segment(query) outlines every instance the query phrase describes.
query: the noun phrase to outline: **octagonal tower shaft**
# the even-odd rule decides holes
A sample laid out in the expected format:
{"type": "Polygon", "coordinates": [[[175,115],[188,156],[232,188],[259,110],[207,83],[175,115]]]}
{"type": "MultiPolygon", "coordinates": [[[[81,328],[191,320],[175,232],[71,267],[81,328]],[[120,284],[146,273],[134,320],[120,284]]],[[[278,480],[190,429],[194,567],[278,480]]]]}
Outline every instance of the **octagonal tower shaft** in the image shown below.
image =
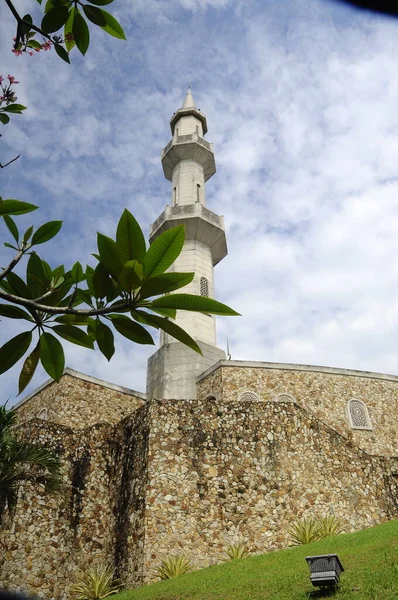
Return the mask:
{"type": "MultiPolygon", "coordinates": [[[[150,242],[167,229],[181,224],[185,226],[186,237],[183,250],[169,271],[196,273],[193,281],[178,292],[214,297],[214,285],[213,268],[227,253],[223,217],[216,214],[206,208],[205,182],[216,172],[213,146],[202,137],[207,131],[207,117],[196,108],[190,88],[183,104],[171,118],[172,138],[162,152],[162,164],[165,177],[172,183],[171,203],[150,227],[150,242]]],[[[203,357],[183,345],[168,334],[162,332],[159,350],[148,360],[147,397],[166,398],[196,398],[196,377],[226,355],[216,345],[216,334],[215,317],[206,314],[177,311],[176,323],[189,333],[202,348],[203,357]]]]}

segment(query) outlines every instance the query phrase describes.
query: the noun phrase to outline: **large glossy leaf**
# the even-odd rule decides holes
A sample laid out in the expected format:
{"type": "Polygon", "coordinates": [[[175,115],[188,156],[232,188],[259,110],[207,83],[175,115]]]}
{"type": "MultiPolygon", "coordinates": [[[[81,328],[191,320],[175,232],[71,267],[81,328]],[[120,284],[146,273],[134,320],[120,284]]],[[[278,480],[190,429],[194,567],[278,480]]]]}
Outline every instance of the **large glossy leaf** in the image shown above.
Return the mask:
{"type": "Polygon", "coordinates": [[[32,238],[31,245],[37,245],[46,242],[54,237],[58,233],[62,226],[63,221],[54,221],[43,224],[41,227],[40,226],[34,234],[32,238]]]}
{"type": "Polygon", "coordinates": [[[102,234],[98,233],[97,238],[97,243],[100,257],[106,268],[111,274],[114,278],[118,280],[118,276],[121,271],[123,266],[118,253],[116,242],[107,236],[102,234]]]}
{"type": "Polygon", "coordinates": [[[19,395],[25,389],[30,382],[34,374],[38,364],[40,356],[40,343],[39,341],[34,349],[29,355],[24,362],[19,378],[19,386],[18,384],[19,391],[19,395]]]}
{"type": "Polygon", "coordinates": [[[33,297],[37,298],[42,295],[50,289],[51,279],[50,282],[47,278],[47,274],[43,266],[42,262],[40,258],[36,253],[32,253],[27,264],[27,283],[33,297]]]}
{"type": "Polygon", "coordinates": [[[0,316],[1,316],[13,319],[24,319],[29,321],[33,321],[29,314],[22,309],[18,307],[12,305],[0,304],[0,316]]]}
{"type": "Polygon", "coordinates": [[[143,275],[143,268],[141,263],[136,260],[133,260],[126,262],[122,270],[119,275],[119,280],[124,290],[129,292],[136,289],[141,286],[142,279],[143,275]]]}
{"type": "Polygon", "coordinates": [[[94,271],[91,282],[94,291],[97,298],[103,298],[113,293],[114,287],[113,283],[108,271],[102,262],[99,262],[94,271]]]}
{"type": "Polygon", "coordinates": [[[115,0],[89,0],[90,3],[95,5],[100,6],[107,5],[113,2],[115,0]]]}
{"type": "Polygon", "coordinates": [[[73,47],[75,46],[75,42],[73,36],[73,27],[74,19],[76,12],[74,5],[69,12],[69,16],[65,24],[64,31],[64,41],[67,52],[70,52],[73,47]]]}
{"type": "Polygon", "coordinates": [[[121,315],[116,315],[112,314],[110,317],[115,328],[120,334],[136,343],[141,344],[154,344],[152,337],[147,330],[132,320],[128,317],[121,315]]]}
{"type": "Polygon", "coordinates": [[[75,43],[82,55],[85,55],[89,45],[90,40],[90,36],[88,27],[86,22],[82,16],[79,11],[76,11],[73,23],[72,31],[75,43]]]}
{"type": "Polygon", "coordinates": [[[156,238],[149,248],[145,256],[144,263],[144,273],[145,279],[158,274],[164,273],[174,262],[182,250],[185,238],[185,229],[182,225],[165,231],[161,235],[156,238]]]}
{"type": "Polygon", "coordinates": [[[87,325],[91,318],[83,315],[64,314],[66,315],[62,315],[55,318],[54,321],[62,324],[85,325],[87,325]]]}
{"type": "Polygon", "coordinates": [[[58,31],[66,22],[68,18],[69,12],[67,7],[62,5],[58,5],[49,10],[44,16],[41,23],[41,27],[44,31],[48,33],[52,33],[58,31]]]}
{"type": "Polygon", "coordinates": [[[106,26],[106,21],[105,17],[102,13],[101,9],[97,8],[97,7],[86,4],[87,5],[83,5],[83,9],[86,16],[91,22],[98,26],[102,27],[106,26]]]}
{"type": "Polygon", "coordinates": [[[65,49],[64,47],[57,43],[54,43],[54,48],[58,56],[67,63],[70,64],[69,54],[68,53],[65,49]]]}
{"type": "Polygon", "coordinates": [[[26,107],[22,105],[18,104],[10,104],[9,106],[2,108],[2,111],[10,113],[18,114],[22,114],[22,111],[27,109],[26,108],[26,107]]]}
{"type": "Polygon", "coordinates": [[[170,292],[183,287],[190,283],[194,277],[194,273],[164,273],[150,278],[143,283],[140,293],[140,299],[142,299],[170,292]]]}
{"type": "Polygon", "coordinates": [[[53,335],[45,331],[40,338],[40,360],[45,370],[49,376],[58,381],[62,375],[65,365],[65,360],[63,348],[58,339],[53,335]]]}
{"type": "Polygon", "coordinates": [[[104,10],[100,9],[105,19],[106,25],[101,27],[105,32],[119,39],[126,39],[123,29],[119,23],[111,14],[104,10]]]}
{"type": "Polygon", "coordinates": [[[76,262],[73,266],[71,270],[71,276],[74,283],[78,283],[84,280],[85,279],[82,266],[80,262],[76,262]]]}
{"type": "Polygon", "coordinates": [[[160,308],[151,306],[151,310],[156,313],[162,316],[169,317],[167,318],[175,319],[176,317],[176,309],[168,308],[160,308]]]}
{"type": "Polygon", "coordinates": [[[202,352],[199,346],[191,336],[175,323],[167,319],[146,313],[142,311],[135,311],[145,324],[154,326],[161,329],[196,352],[202,355],[202,352]]]}
{"type": "Polygon", "coordinates": [[[18,243],[19,239],[19,234],[18,229],[14,221],[10,216],[4,214],[3,218],[6,225],[12,235],[17,243],[18,243]]]}
{"type": "Polygon", "coordinates": [[[112,357],[115,351],[113,331],[106,325],[100,321],[98,321],[96,326],[95,335],[98,346],[101,353],[107,358],[108,362],[112,357]]]}
{"type": "Polygon", "coordinates": [[[241,316],[237,312],[225,305],[213,299],[207,297],[188,294],[171,294],[155,299],[149,306],[149,308],[174,308],[178,310],[182,310],[228,316],[241,316]]]}
{"type": "Polygon", "coordinates": [[[0,374],[4,373],[12,367],[25,353],[28,349],[32,340],[32,332],[24,332],[19,334],[4,344],[0,349],[0,374]]]}
{"type": "Polygon", "coordinates": [[[19,276],[12,272],[9,272],[6,278],[14,294],[23,298],[27,298],[29,299],[33,298],[32,292],[23,280],[19,276]]]}
{"type": "Polygon", "coordinates": [[[117,249],[122,265],[131,260],[136,260],[142,263],[145,257],[146,249],[145,239],[142,231],[138,223],[132,214],[126,209],[125,209],[119,221],[116,236],[116,241],[117,249]]]}
{"type": "Polygon", "coordinates": [[[0,216],[7,215],[19,215],[28,213],[33,211],[37,209],[38,207],[32,204],[12,199],[1,201],[0,206],[0,216]]]}
{"type": "Polygon", "coordinates": [[[58,334],[61,337],[66,340],[77,345],[82,346],[86,348],[93,349],[94,347],[93,343],[90,337],[83,331],[77,327],[73,325],[66,324],[64,325],[55,325],[52,330],[58,334]]]}

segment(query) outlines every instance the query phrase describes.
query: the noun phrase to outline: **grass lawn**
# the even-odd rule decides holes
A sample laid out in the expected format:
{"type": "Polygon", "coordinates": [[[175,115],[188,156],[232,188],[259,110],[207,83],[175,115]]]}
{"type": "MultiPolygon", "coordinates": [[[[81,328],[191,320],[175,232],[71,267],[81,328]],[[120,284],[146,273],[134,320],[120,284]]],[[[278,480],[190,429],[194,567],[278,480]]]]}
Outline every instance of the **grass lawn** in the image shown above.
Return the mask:
{"type": "Polygon", "coordinates": [[[231,561],[181,576],[172,580],[164,581],[129,591],[125,591],[115,596],[115,600],[305,600],[308,596],[308,592],[314,590],[309,579],[309,570],[304,557],[311,555],[337,553],[345,570],[341,576],[341,585],[339,591],[332,597],[336,600],[398,600],[398,519],[373,528],[366,529],[358,533],[341,535],[303,546],[249,557],[245,559],[231,561]]]}

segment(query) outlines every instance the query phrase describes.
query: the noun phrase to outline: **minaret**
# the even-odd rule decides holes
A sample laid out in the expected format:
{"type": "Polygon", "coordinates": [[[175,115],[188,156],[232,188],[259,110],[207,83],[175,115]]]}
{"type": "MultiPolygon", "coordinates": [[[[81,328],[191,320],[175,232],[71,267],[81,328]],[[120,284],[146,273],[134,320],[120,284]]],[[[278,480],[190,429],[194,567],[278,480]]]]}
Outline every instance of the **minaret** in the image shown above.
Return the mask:
{"type": "MultiPolygon", "coordinates": [[[[150,227],[150,243],[165,230],[181,224],[185,225],[186,238],[183,250],[170,270],[179,272],[194,272],[195,276],[192,282],[177,292],[214,297],[213,267],[227,255],[227,249],[223,218],[206,208],[205,182],[213,176],[216,170],[212,144],[203,139],[208,130],[206,116],[196,107],[190,87],[182,106],[172,117],[170,122],[172,138],[162,152],[161,160],[165,177],[171,182],[171,203],[150,227]]],[[[176,323],[188,332],[202,349],[203,357],[196,353],[165,333],[161,334],[159,350],[151,356],[148,362],[147,385],[147,398],[170,399],[190,399],[196,397],[196,377],[225,356],[225,352],[216,347],[216,337],[215,316],[177,311],[176,323]]]]}

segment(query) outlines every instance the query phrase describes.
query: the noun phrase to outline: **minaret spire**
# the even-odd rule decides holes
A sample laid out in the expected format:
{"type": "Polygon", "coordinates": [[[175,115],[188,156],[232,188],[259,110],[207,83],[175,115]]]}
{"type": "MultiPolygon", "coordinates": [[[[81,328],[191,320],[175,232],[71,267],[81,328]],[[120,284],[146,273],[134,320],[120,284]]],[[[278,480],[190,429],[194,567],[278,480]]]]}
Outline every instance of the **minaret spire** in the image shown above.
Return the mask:
{"type": "MultiPolygon", "coordinates": [[[[205,182],[216,173],[213,145],[203,138],[207,131],[207,118],[195,105],[190,86],[182,105],[173,115],[170,122],[172,138],[163,150],[161,159],[165,177],[171,182],[171,203],[150,227],[150,243],[164,231],[178,225],[185,225],[185,242],[182,252],[171,268],[171,272],[194,272],[195,276],[192,282],[177,292],[214,297],[214,266],[226,256],[227,250],[223,218],[206,208],[205,182]]],[[[225,359],[225,352],[216,346],[215,317],[208,314],[177,311],[176,321],[200,346],[204,356],[199,355],[165,333],[161,334],[159,350],[148,361],[147,388],[148,398],[169,399],[190,399],[196,397],[196,378],[202,373],[221,359],[225,359]]]]}
{"type": "Polygon", "coordinates": [[[191,87],[189,84],[188,90],[181,108],[196,108],[195,102],[192,94],[191,87]]]}

